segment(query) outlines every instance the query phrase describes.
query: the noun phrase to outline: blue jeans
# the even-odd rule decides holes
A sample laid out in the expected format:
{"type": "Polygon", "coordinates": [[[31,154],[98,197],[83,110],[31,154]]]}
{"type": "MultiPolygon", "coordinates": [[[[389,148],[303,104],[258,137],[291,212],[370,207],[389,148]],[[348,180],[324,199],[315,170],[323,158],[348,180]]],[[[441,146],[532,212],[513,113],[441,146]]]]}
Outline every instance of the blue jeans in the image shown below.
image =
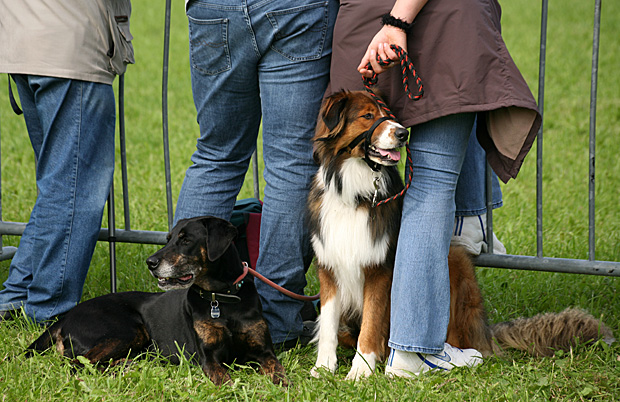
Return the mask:
{"type": "Polygon", "coordinates": [[[112,85],[67,79],[26,75],[14,75],[30,139],[37,163],[36,178],[39,193],[17,251],[11,263],[8,277],[0,294],[0,310],[11,310],[23,306],[27,314],[39,323],[67,311],[80,301],[83,287],[101,225],[103,211],[113,177],[114,159],[115,102],[112,85]]]}
{"type": "Polygon", "coordinates": [[[405,194],[391,295],[391,322],[389,346],[395,349],[425,353],[438,353],[443,350],[449,319],[450,292],[449,287],[448,256],[450,240],[455,216],[455,192],[475,116],[474,114],[458,114],[444,117],[412,127],[410,141],[414,171],[411,186],[405,194]]]}
{"type": "MultiPolygon", "coordinates": [[[[257,270],[270,279],[296,293],[302,293],[306,283],[304,270],[312,255],[308,236],[304,223],[304,213],[308,189],[317,166],[313,163],[311,142],[321,101],[329,79],[332,33],[338,6],[338,1],[296,0],[267,1],[263,0],[240,0],[235,4],[229,0],[190,1],[188,10],[192,88],[200,130],[200,137],[185,176],[176,208],[175,221],[204,214],[229,219],[254,151],[262,118],[262,128],[265,188],[261,227],[260,248],[257,270]]],[[[297,337],[302,331],[301,309],[302,304],[257,281],[257,285],[273,341],[277,343],[297,337]]]]}
{"type": "MultiPolygon", "coordinates": [[[[467,150],[457,185],[455,198],[456,204],[456,216],[467,216],[480,215],[487,212],[486,203],[486,154],[484,150],[480,145],[476,137],[476,124],[474,124],[469,140],[467,150]]],[[[496,173],[492,172],[492,209],[502,207],[502,193],[496,173]]]]}

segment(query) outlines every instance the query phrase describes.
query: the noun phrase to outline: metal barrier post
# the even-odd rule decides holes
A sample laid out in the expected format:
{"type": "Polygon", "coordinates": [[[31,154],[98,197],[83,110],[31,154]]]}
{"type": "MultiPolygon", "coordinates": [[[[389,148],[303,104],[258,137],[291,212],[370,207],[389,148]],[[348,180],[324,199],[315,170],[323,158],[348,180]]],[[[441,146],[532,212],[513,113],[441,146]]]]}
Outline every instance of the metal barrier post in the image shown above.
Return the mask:
{"type": "Polygon", "coordinates": [[[537,209],[537,256],[542,259],[543,255],[543,187],[542,183],[543,169],[543,137],[544,115],[544,96],[545,82],[546,60],[547,31],[548,9],[548,0],[543,0],[542,4],[541,19],[540,51],[539,58],[539,73],[538,96],[538,105],[542,120],[541,126],[537,138],[537,154],[536,193],[537,197],[536,201],[537,209]]]}
{"type": "Polygon", "coordinates": [[[162,77],[162,119],[163,137],[164,157],[167,207],[168,225],[168,230],[172,230],[173,218],[173,212],[172,199],[170,166],[169,143],[168,120],[168,78],[170,27],[171,5],[171,0],[166,0],[165,19],[164,42],[164,51],[162,77]]]}
{"type": "Polygon", "coordinates": [[[589,261],[595,261],[595,150],[596,128],[596,113],[597,93],[598,71],[598,62],[600,35],[601,0],[595,0],[595,7],[593,41],[591,78],[590,120],[589,133],[589,226],[589,261]]]}

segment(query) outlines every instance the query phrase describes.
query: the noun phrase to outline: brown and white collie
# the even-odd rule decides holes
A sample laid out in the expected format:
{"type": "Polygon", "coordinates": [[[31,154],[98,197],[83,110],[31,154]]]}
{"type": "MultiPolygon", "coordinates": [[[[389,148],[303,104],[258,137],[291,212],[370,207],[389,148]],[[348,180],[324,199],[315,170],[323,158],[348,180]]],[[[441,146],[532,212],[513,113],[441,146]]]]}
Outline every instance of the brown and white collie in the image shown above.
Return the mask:
{"type": "MultiPolygon", "coordinates": [[[[390,293],[402,203],[400,198],[374,206],[374,202],[393,196],[404,188],[396,166],[400,158],[399,148],[405,145],[408,131],[395,121],[387,118],[387,114],[367,92],[337,92],[325,100],[321,109],[314,140],[314,158],[319,166],[308,199],[308,220],[312,243],[316,257],[321,296],[321,308],[315,340],[318,344],[317,360],[310,374],[318,376],[323,368],[333,373],[337,365],[337,344],[357,349],[347,379],[357,379],[373,373],[377,361],[383,361],[386,356],[389,331],[390,293]]],[[[460,348],[475,348],[486,356],[509,347],[528,351],[538,355],[550,355],[555,349],[568,349],[578,336],[581,343],[598,339],[601,335],[611,339],[611,331],[583,310],[568,309],[558,314],[543,314],[530,318],[492,325],[488,325],[482,299],[470,256],[461,248],[452,248],[449,256],[451,303],[450,319],[446,342],[460,348]]]]}

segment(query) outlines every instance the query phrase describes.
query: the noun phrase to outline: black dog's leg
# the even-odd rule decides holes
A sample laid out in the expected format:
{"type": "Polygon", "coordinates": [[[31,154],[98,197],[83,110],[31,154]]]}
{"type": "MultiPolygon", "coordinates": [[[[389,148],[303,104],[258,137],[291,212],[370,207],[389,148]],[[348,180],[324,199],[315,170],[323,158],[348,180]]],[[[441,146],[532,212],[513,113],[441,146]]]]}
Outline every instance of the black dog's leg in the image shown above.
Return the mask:
{"type": "Polygon", "coordinates": [[[238,343],[245,345],[248,349],[246,359],[249,362],[255,362],[259,364],[261,373],[270,377],[273,383],[278,385],[288,386],[288,381],[283,367],[277,358],[273,350],[272,343],[267,324],[263,318],[246,324],[238,334],[238,343]]]}
{"type": "Polygon", "coordinates": [[[213,383],[218,386],[222,385],[232,381],[227,369],[220,364],[214,359],[209,359],[202,362],[201,365],[202,370],[213,383]]]}
{"type": "Polygon", "coordinates": [[[274,354],[272,353],[265,355],[264,359],[258,359],[258,363],[260,364],[260,370],[262,374],[269,376],[274,384],[279,385],[286,387],[289,385],[284,368],[274,354]]]}
{"type": "Polygon", "coordinates": [[[198,354],[200,366],[205,374],[215,385],[219,386],[232,380],[226,367],[222,366],[221,361],[226,361],[227,349],[231,346],[224,341],[226,332],[225,326],[215,325],[209,321],[204,320],[194,321],[194,333],[196,344],[198,347],[198,354]]]}
{"type": "MultiPolygon", "coordinates": [[[[82,355],[93,364],[101,363],[111,367],[116,365],[121,362],[125,361],[129,357],[134,355],[145,348],[144,342],[135,342],[129,343],[125,340],[119,339],[109,339],[104,342],[99,343],[82,355]]],[[[81,367],[81,365],[77,359],[74,359],[73,363],[81,367]]]]}
{"type": "Polygon", "coordinates": [[[52,347],[59,334],[60,329],[57,324],[54,324],[40,335],[37,339],[28,346],[26,353],[26,358],[34,356],[34,351],[42,352],[52,347]]]}
{"type": "Polygon", "coordinates": [[[152,343],[139,311],[141,304],[156,298],[160,298],[159,294],[139,292],[125,292],[105,295],[80,303],[55,323],[27,348],[40,351],[52,346],[63,355],[74,359],[73,364],[77,367],[83,366],[76,357],[83,356],[92,364],[113,365],[120,361],[143,351],[152,343]]]}

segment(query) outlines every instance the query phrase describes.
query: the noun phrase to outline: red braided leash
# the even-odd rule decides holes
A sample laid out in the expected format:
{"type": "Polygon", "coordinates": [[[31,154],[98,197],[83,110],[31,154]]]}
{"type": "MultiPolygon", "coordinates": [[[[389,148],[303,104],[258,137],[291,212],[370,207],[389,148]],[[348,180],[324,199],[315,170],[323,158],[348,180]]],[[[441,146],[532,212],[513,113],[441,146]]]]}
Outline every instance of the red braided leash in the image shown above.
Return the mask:
{"type": "MultiPolygon", "coordinates": [[[[401,47],[391,44],[390,47],[397,55],[400,61],[403,87],[408,97],[413,100],[418,100],[423,96],[424,92],[422,82],[407,54],[401,47]],[[416,86],[416,92],[412,95],[409,85],[409,75],[414,79],[416,86]]],[[[390,117],[397,121],[396,118],[385,102],[374,93],[371,87],[378,82],[378,75],[373,72],[372,78],[363,77],[364,88],[385,111],[390,117]]],[[[408,175],[406,184],[402,191],[392,197],[373,203],[374,207],[394,200],[404,195],[408,188],[410,187],[413,173],[412,159],[408,140],[406,144],[407,154],[408,175]]],[[[388,66],[393,60],[382,60],[377,53],[376,60],[380,66],[388,66]]],[[[369,70],[373,70],[369,62],[366,67],[369,70]]]]}
{"type": "MultiPolygon", "coordinates": [[[[320,299],[320,293],[312,296],[300,295],[290,291],[275,283],[253,269],[248,267],[248,272],[255,277],[259,279],[268,285],[279,291],[284,294],[294,299],[302,301],[314,301],[320,299]]],[[[244,265],[247,266],[247,263],[244,262],[244,265]]]]}

